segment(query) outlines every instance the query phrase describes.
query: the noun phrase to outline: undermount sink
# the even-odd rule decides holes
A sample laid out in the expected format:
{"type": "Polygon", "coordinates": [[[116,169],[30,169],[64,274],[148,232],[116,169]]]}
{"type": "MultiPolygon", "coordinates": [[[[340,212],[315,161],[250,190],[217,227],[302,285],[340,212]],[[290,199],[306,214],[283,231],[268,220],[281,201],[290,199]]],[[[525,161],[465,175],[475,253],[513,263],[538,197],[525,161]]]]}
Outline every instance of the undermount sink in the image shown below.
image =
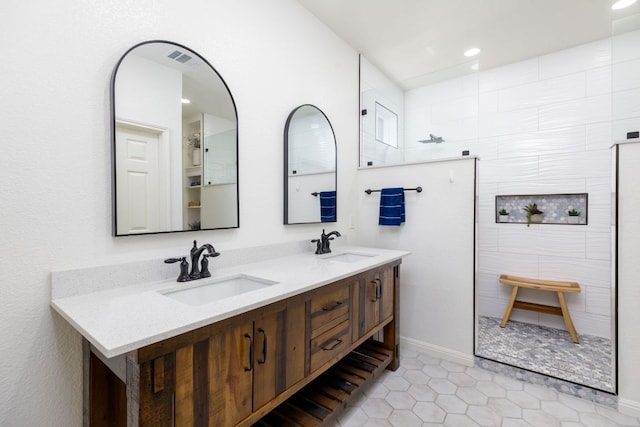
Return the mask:
{"type": "Polygon", "coordinates": [[[358,253],[348,252],[344,253],[337,254],[335,255],[331,255],[327,257],[323,258],[323,259],[331,261],[335,261],[347,263],[351,263],[363,260],[371,257],[375,255],[358,253]]]}
{"type": "Polygon", "coordinates": [[[196,282],[185,285],[186,287],[174,288],[159,292],[165,296],[186,304],[194,306],[201,305],[231,297],[264,288],[279,283],[269,280],[241,274],[237,275],[225,278],[209,280],[202,284],[196,282]]]}

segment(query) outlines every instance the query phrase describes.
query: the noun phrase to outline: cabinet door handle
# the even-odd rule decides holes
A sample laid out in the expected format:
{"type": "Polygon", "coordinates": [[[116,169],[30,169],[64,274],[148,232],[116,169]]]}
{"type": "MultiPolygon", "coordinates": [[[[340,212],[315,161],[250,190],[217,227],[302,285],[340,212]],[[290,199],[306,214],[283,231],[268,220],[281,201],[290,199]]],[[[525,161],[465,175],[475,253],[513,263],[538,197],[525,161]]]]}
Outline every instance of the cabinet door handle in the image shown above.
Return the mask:
{"type": "Polygon", "coordinates": [[[376,279],[378,283],[377,290],[377,298],[378,300],[381,299],[382,295],[382,283],[380,279],[376,279]]]}
{"type": "Polygon", "coordinates": [[[342,305],[343,303],[340,301],[338,301],[333,304],[322,308],[323,311],[332,311],[336,309],[342,305]]]}
{"type": "Polygon", "coordinates": [[[264,330],[265,329],[259,328],[257,331],[263,335],[263,339],[262,356],[262,360],[258,360],[258,364],[263,364],[266,362],[267,348],[267,336],[264,330]]]}
{"type": "Polygon", "coordinates": [[[329,345],[325,347],[323,347],[323,351],[330,351],[334,349],[343,342],[339,339],[336,339],[329,345]]]}
{"type": "Polygon", "coordinates": [[[253,341],[251,337],[252,336],[245,332],[244,337],[245,338],[249,340],[249,365],[244,367],[244,371],[247,372],[247,371],[251,371],[253,367],[253,341]]]}
{"type": "Polygon", "coordinates": [[[374,279],[376,280],[372,280],[371,283],[374,284],[375,288],[374,289],[375,293],[374,297],[370,299],[371,302],[375,302],[379,299],[378,294],[379,293],[378,288],[378,280],[380,279],[374,279]]]}

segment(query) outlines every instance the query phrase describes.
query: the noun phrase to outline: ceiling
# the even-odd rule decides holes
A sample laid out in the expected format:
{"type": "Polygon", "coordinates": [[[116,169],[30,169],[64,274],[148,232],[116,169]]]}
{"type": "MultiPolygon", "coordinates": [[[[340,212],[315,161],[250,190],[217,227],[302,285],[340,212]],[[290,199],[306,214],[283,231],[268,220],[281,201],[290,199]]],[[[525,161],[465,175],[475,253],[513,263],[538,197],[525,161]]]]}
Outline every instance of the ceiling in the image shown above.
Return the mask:
{"type": "Polygon", "coordinates": [[[460,65],[470,60],[462,52],[472,47],[479,47],[481,52],[477,57],[481,69],[488,69],[605,38],[611,35],[612,21],[631,15],[640,13],[640,1],[623,10],[614,11],[610,8],[612,0],[296,0],[339,36],[396,82],[401,82],[426,74],[460,65]]]}

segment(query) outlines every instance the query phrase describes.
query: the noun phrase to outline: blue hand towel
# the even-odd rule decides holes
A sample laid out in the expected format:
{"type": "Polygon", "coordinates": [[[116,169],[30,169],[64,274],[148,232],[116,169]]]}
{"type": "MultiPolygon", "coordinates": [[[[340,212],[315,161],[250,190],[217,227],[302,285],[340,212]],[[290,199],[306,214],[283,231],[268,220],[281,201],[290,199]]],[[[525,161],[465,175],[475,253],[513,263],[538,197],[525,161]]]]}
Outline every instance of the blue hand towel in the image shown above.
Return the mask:
{"type": "Polygon", "coordinates": [[[384,188],[381,190],[380,203],[380,208],[379,225],[388,226],[399,226],[405,222],[405,207],[404,188],[384,188]]]}
{"type": "Polygon", "coordinates": [[[321,222],[336,222],[336,191],[323,191],[319,193],[320,201],[320,211],[321,222]]]}

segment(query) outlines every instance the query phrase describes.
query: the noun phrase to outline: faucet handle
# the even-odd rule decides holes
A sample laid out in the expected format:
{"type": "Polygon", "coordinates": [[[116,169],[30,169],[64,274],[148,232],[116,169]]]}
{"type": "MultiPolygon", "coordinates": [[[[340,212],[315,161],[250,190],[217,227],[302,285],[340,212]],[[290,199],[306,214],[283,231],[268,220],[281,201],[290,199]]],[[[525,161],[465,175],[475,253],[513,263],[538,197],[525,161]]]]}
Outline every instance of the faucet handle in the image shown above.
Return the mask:
{"type": "Polygon", "coordinates": [[[178,282],[185,282],[190,280],[188,273],[188,268],[189,264],[186,260],[186,257],[179,257],[175,258],[169,258],[164,260],[164,263],[170,264],[180,262],[180,273],[177,279],[178,282]]]}

